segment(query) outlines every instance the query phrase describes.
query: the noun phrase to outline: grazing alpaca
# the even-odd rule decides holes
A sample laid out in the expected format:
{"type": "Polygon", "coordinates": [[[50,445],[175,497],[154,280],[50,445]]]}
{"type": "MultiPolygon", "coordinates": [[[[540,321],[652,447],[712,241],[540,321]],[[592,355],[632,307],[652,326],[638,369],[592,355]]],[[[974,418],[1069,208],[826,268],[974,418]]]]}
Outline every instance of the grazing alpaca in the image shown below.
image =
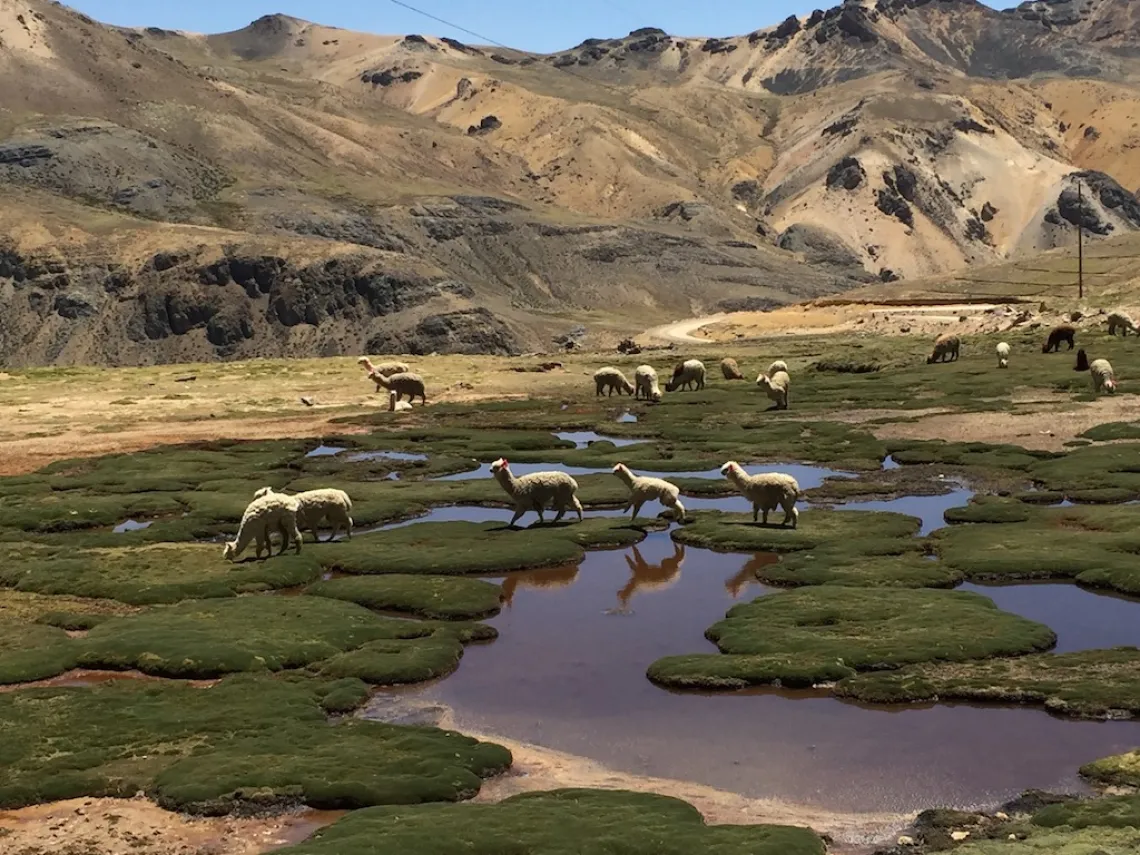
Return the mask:
{"type": "Polygon", "coordinates": [[[1042,353],[1058,352],[1062,342],[1067,342],[1069,351],[1074,348],[1075,328],[1069,325],[1060,325],[1051,330],[1042,348],[1042,353]]]}
{"type": "Polygon", "coordinates": [[[251,541],[256,541],[256,556],[260,558],[263,547],[267,545],[272,556],[272,546],[269,540],[270,531],[277,528],[282,535],[281,555],[285,550],[292,535],[296,553],[301,553],[302,537],[297,525],[299,504],[296,498],[278,493],[271,492],[259,496],[247,506],[242,518],[237,536],[234,540],[226,542],[222,557],[227,560],[235,560],[251,541]]]}

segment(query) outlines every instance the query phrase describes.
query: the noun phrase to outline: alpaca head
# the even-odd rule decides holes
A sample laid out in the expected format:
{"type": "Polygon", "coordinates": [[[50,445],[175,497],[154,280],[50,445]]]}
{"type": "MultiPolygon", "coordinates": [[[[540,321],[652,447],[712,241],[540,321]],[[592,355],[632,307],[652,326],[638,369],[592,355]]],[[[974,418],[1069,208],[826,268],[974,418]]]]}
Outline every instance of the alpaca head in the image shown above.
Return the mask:
{"type": "Polygon", "coordinates": [[[253,497],[255,500],[269,494],[273,492],[273,488],[269,486],[261,488],[255,492],[253,497]]]}
{"type": "Polygon", "coordinates": [[[505,472],[509,475],[509,464],[507,458],[499,458],[491,464],[491,471],[492,475],[497,475],[501,472],[505,472]]]}
{"type": "Polygon", "coordinates": [[[771,380],[767,375],[762,373],[758,377],[756,382],[757,386],[761,387],[765,389],[771,389],[771,380]]]}
{"type": "Polygon", "coordinates": [[[223,560],[233,560],[233,557],[236,551],[237,543],[236,541],[227,541],[225,545],[223,553],[223,560]]]}
{"type": "Polygon", "coordinates": [[[734,461],[728,461],[720,469],[721,474],[727,477],[732,477],[739,474],[741,470],[739,464],[734,461]]]}
{"type": "Polygon", "coordinates": [[[622,463],[617,463],[611,469],[612,474],[620,476],[632,474],[628,468],[622,463]]]}
{"type": "Polygon", "coordinates": [[[1115,380],[1111,378],[1107,378],[1104,383],[1104,387],[1107,392],[1111,394],[1115,392],[1116,388],[1116,384],[1115,380]]]}

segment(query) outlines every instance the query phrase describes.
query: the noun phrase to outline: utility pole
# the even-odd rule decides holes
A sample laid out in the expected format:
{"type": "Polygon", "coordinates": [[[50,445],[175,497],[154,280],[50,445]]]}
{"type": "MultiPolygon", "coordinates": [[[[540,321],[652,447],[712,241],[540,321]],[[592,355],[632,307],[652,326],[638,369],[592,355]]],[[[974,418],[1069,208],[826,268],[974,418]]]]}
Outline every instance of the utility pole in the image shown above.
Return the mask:
{"type": "Polygon", "coordinates": [[[1078,178],[1077,182],[1078,190],[1078,277],[1079,299],[1083,300],[1083,186],[1078,178]]]}

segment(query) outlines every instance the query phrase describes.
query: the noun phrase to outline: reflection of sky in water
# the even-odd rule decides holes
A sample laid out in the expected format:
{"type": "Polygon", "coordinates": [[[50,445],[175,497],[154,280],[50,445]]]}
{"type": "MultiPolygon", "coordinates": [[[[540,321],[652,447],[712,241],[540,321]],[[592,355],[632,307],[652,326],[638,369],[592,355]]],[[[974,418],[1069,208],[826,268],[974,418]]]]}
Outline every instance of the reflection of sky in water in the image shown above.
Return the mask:
{"type": "Polygon", "coordinates": [[[1050,583],[1035,583],[999,586],[966,583],[958,589],[975,591],[991,599],[1002,609],[1047,625],[1057,633],[1058,641],[1055,649],[1058,653],[1123,646],[1140,646],[1140,600],[1103,593],[1095,593],[1072,584],[1050,583]]]}
{"type": "MultiPolygon", "coordinates": [[[[645,679],[646,668],[660,656],[716,651],[702,633],[734,604],[771,591],[755,582],[755,569],[776,557],[716,553],[674,544],[666,533],[654,533],[634,549],[589,552],[581,565],[512,574],[503,579],[506,603],[502,614],[490,621],[501,631],[496,642],[470,647],[455,675],[410,694],[455,708],[458,725],[589,757],[621,771],[694,781],[753,796],[780,798],[843,810],[914,810],[935,804],[965,806],[994,803],[1030,787],[1079,789],[1076,770],[1083,762],[1134,747],[1140,736],[1137,723],[1063,721],[1038,710],[942,705],[927,708],[869,709],[807,692],[785,693],[769,690],[711,696],[662,690],[645,679]]],[[[1090,595],[1088,606],[1116,615],[1120,603],[1090,595]]],[[[1060,629],[1066,614],[1058,610],[1051,625],[1060,629]]],[[[1111,621],[1124,632],[1122,618],[1111,621]]]]}

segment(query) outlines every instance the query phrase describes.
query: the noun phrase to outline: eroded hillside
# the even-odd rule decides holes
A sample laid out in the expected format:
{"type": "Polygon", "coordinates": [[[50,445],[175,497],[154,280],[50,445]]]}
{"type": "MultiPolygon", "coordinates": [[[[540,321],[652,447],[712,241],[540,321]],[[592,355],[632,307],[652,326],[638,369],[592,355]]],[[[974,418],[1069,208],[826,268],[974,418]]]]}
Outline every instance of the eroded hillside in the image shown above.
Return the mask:
{"type": "Polygon", "coordinates": [[[368,35],[271,14],[234,33],[207,35],[107,27],[64,7],[28,0],[0,0],[0,180],[7,190],[0,220],[0,354],[8,363],[157,361],[396,350],[510,353],[543,348],[568,335],[591,347],[653,324],[727,307],[763,307],[835,292],[880,279],[919,277],[1066,245],[1080,221],[1094,238],[1140,228],[1140,158],[1133,156],[1140,110],[1134,72],[1136,3],[1027,4],[1003,14],[968,0],[853,2],[733,38],[679,38],[651,28],[544,56],[423,35],[368,35]]]}

